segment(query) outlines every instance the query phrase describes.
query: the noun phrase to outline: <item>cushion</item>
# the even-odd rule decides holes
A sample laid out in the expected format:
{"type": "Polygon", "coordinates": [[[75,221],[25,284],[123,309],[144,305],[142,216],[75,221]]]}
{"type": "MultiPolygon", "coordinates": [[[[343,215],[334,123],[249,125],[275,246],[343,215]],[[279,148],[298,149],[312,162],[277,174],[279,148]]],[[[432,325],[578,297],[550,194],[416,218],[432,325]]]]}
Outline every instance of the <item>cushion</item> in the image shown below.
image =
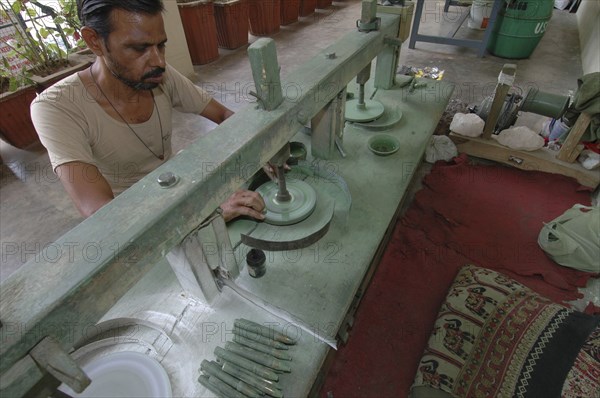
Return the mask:
{"type": "Polygon", "coordinates": [[[501,273],[467,264],[458,273],[440,309],[434,328],[419,364],[412,390],[412,396],[427,396],[427,391],[440,390],[454,397],[559,397],[591,397],[600,396],[600,317],[584,314],[552,302],[501,273]]]}

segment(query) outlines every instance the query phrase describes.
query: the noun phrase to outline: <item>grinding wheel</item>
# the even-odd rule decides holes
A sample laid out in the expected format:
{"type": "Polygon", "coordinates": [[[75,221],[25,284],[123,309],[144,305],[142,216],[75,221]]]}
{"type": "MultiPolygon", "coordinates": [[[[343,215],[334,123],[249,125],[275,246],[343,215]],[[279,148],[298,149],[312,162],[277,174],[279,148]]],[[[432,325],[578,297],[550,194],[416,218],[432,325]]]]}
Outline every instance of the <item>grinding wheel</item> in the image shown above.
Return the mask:
{"type": "Polygon", "coordinates": [[[384,114],[380,117],[378,119],[366,122],[356,122],[354,125],[358,127],[362,127],[369,130],[377,131],[388,130],[400,121],[403,115],[401,110],[397,107],[393,109],[385,109],[384,114]]]}
{"type": "MultiPolygon", "coordinates": [[[[300,161],[297,166],[292,166],[292,170],[286,174],[286,181],[303,181],[313,187],[316,193],[316,205],[312,213],[305,219],[295,224],[289,225],[274,225],[263,222],[258,222],[248,219],[238,219],[228,223],[228,229],[235,249],[240,243],[250,247],[270,251],[276,251],[295,250],[307,247],[315,243],[326,234],[333,219],[334,211],[338,213],[339,221],[343,223],[351,207],[351,196],[346,183],[341,177],[322,166],[316,166],[314,162],[300,161]]],[[[248,188],[255,191],[269,180],[265,173],[249,183],[248,188]]]]}
{"type": "Polygon", "coordinates": [[[242,243],[250,247],[270,251],[277,251],[294,250],[307,247],[316,242],[326,234],[329,228],[334,212],[335,202],[325,194],[319,191],[317,202],[315,209],[309,217],[302,221],[292,225],[277,226],[264,223],[258,223],[255,228],[246,233],[241,233],[240,238],[242,243]]]}
{"type": "Polygon", "coordinates": [[[270,181],[260,186],[256,190],[263,198],[266,207],[265,222],[274,225],[289,225],[297,223],[307,218],[315,209],[317,195],[314,188],[307,183],[303,181],[295,179],[287,179],[286,186],[291,198],[289,201],[282,201],[277,199],[277,195],[279,188],[277,183],[270,181]]]}
{"type": "Polygon", "coordinates": [[[345,115],[345,120],[352,122],[367,122],[375,120],[381,116],[384,112],[384,108],[383,104],[377,101],[371,100],[364,100],[364,106],[359,106],[359,99],[353,99],[346,102],[345,115]]]}

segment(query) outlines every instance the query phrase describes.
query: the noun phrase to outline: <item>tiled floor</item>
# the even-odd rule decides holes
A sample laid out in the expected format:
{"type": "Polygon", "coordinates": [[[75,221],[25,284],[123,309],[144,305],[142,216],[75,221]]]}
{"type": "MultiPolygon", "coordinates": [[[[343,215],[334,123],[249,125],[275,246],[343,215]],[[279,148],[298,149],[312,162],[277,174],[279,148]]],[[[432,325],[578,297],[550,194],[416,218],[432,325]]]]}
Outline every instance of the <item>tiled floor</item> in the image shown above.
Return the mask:
{"type": "MultiPolygon", "coordinates": [[[[1,247],[0,280],[5,278],[26,261],[35,260],[42,248],[81,221],[80,217],[53,173],[43,147],[36,147],[23,152],[0,141],[0,155],[2,159],[0,186],[0,227],[1,247]]],[[[402,46],[400,64],[423,67],[434,66],[444,70],[444,79],[456,83],[455,97],[468,104],[476,104],[493,91],[502,64],[513,61],[518,65],[516,85],[523,88],[536,86],[546,91],[563,94],[576,88],[576,80],[582,72],[575,14],[555,10],[546,34],[530,59],[510,61],[489,55],[479,59],[474,50],[456,47],[418,42],[414,50],[408,49],[408,41],[402,46]]],[[[336,1],[330,10],[320,10],[312,16],[301,18],[299,22],[283,27],[273,38],[276,43],[283,85],[294,83],[290,72],[297,65],[312,57],[347,32],[353,30],[360,15],[360,2],[356,0],[336,1]]],[[[199,82],[219,100],[234,110],[241,109],[254,99],[248,94],[252,79],[245,48],[232,51],[222,50],[220,59],[208,65],[197,67],[199,82]]],[[[174,118],[174,150],[181,149],[197,137],[210,131],[211,123],[194,116],[177,114],[174,118]]],[[[440,11],[444,4],[427,0],[428,13],[421,24],[421,33],[444,34],[449,28],[440,11]]],[[[534,127],[542,124],[538,115],[524,114],[517,123],[534,127]]],[[[465,35],[481,34],[465,27],[458,34],[465,35]]],[[[465,7],[451,7],[451,13],[465,12],[465,7]]]]}

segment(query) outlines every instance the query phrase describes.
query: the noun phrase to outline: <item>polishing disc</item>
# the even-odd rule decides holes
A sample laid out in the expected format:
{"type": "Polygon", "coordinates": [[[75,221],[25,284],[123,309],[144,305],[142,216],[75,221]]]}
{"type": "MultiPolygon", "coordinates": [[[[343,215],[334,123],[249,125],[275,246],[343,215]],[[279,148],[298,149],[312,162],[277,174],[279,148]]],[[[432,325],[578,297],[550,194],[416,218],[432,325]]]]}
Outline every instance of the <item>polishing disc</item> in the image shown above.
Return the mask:
{"type": "Polygon", "coordinates": [[[371,100],[365,100],[364,107],[358,106],[358,99],[353,99],[346,102],[345,111],[345,120],[352,122],[367,122],[372,121],[380,117],[384,112],[384,108],[383,104],[377,101],[371,100]]]}
{"type": "Polygon", "coordinates": [[[100,397],[104,398],[113,397],[172,397],[171,384],[166,370],[154,359],[140,352],[123,351],[108,354],[102,357],[98,358],[83,366],[83,370],[92,380],[91,384],[81,393],[77,393],[63,383],[58,389],[62,392],[73,397],[100,397]]]}
{"type": "Polygon", "coordinates": [[[312,213],[315,208],[316,202],[316,191],[307,183],[303,181],[295,179],[288,179],[285,183],[292,200],[287,201],[281,201],[277,199],[278,185],[276,182],[270,181],[260,186],[256,190],[263,198],[266,207],[265,222],[274,225],[288,225],[297,223],[305,219],[312,213]]]}

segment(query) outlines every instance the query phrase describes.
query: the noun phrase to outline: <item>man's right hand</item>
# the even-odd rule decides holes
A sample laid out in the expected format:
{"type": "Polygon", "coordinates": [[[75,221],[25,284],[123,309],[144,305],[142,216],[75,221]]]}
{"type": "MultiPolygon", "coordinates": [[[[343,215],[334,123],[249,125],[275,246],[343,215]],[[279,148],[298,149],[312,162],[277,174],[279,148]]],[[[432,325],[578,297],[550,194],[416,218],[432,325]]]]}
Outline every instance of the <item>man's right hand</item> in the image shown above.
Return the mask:
{"type": "Polygon", "coordinates": [[[239,190],[230,196],[221,206],[223,218],[227,222],[240,216],[248,216],[258,220],[264,220],[265,216],[263,212],[265,208],[265,204],[262,197],[257,192],[246,190],[239,190]]]}

